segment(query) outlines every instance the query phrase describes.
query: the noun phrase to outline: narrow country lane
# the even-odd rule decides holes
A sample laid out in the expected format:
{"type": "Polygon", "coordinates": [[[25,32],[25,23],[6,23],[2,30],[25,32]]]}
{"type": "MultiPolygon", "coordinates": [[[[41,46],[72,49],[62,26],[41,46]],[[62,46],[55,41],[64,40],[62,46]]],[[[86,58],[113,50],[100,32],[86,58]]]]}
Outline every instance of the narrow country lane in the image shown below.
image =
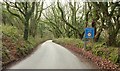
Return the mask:
{"type": "Polygon", "coordinates": [[[37,50],[29,57],[16,64],[9,68],[10,69],[95,69],[95,67],[94,67],[88,63],[86,65],[86,62],[82,61],[79,59],[73,54],[68,50],[65,48],[57,44],[52,42],[52,40],[49,40],[45,42],[41,45],[39,45],[37,50]]]}

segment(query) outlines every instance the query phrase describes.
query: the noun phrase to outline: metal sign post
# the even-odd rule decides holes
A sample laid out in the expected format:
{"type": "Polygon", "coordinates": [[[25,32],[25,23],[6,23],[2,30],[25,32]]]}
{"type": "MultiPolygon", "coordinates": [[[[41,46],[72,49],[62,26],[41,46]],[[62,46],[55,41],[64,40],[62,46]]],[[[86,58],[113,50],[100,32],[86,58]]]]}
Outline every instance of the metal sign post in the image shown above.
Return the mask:
{"type": "Polygon", "coordinates": [[[94,32],[94,28],[85,28],[85,36],[84,47],[85,50],[86,46],[86,42],[89,40],[86,41],[86,39],[92,38],[92,46],[93,44],[94,32]]]}

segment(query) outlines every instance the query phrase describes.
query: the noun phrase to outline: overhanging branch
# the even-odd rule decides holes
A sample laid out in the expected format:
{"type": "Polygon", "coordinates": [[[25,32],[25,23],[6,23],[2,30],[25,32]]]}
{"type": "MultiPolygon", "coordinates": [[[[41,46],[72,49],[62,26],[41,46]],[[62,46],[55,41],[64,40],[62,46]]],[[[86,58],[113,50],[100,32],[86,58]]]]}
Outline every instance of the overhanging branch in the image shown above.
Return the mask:
{"type": "Polygon", "coordinates": [[[23,19],[19,16],[21,15],[19,15],[10,11],[10,8],[8,3],[6,2],[8,12],[13,15],[17,17],[21,20],[23,19]]]}

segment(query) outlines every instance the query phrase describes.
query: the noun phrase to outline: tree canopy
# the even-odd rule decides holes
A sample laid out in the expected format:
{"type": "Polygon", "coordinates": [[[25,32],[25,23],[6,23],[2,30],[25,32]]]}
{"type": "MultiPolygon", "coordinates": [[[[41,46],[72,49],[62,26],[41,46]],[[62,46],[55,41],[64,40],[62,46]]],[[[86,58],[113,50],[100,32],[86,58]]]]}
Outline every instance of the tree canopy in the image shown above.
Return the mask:
{"type": "Polygon", "coordinates": [[[104,39],[104,43],[105,41],[107,45],[112,46],[117,46],[118,41],[119,43],[120,29],[120,2],[77,2],[73,0],[73,1],[63,3],[58,1],[55,1],[48,4],[50,5],[47,6],[45,1],[39,0],[35,2],[18,2],[20,1],[12,2],[4,2],[2,6],[3,10],[2,17],[3,15],[3,24],[5,25],[9,25],[17,27],[17,28],[23,32],[23,38],[27,41],[29,36],[35,37],[37,35],[41,35],[41,37],[48,36],[50,35],[45,35],[45,33],[51,33],[49,34],[54,36],[52,37],[58,38],[63,37],[76,38],[83,39],[84,37],[84,28],[88,27],[92,27],[95,28],[95,35],[94,40],[95,42],[99,42],[100,39],[104,39]],[[12,17],[12,21],[11,19],[12,17]]]}

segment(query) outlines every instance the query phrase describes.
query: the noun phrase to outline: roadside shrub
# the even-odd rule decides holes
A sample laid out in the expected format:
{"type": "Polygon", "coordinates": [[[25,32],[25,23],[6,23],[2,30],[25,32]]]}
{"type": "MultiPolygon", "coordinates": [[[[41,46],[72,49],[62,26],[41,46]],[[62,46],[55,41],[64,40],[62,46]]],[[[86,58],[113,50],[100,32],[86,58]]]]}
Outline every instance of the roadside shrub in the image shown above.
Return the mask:
{"type": "Polygon", "coordinates": [[[93,45],[93,43],[89,41],[87,41],[86,44],[86,48],[84,48],[88,51],[92,49],[93,45]]]}
{"type": "Polygon", "coordinates": [[[71,44],[71,43],[79,48],[82,48],[84,46],[84,42],[81,41],[83,40],[72,38],[60,38],[56,39],[53,39],[53,42],[55,42],[59,44],[65,45],[66,44],[71,44]]]}
{"type": "Polygon", "coordinates": [[[108,47],[104,45],[101,43],[97,43],[97,45],[96,43],[92,49],[92,53],[98,56],[100,56],[105,59],[105,58],[108,59],[114,63],[117,63],[119,58],[118,55],[118,48],[114,47],[108,47]]]}
{"type": "Polygon", "coordinates": [[[5,25],[6,26],[2,26],[2,30],[3,34],[4,34],[10,37],[16,41],[18,38],[22,37],[22,33],[21,35],[20,32],[17,28],[13,26],[5,25]]]}
{"type": "Polygon", "coordinates": [[[80,41],[77,43],[76,44],[78,48],[83,48],[84,46],[84,42],[80,41]]]}
{"type": "Polygon", "coordinates": [[[119,59],[118,54],[118,49],[117,48],[110,51],[112,52],[109,54],[109,58],[108,59],[115,63],[117,63],[119,59]]]}
{"type": "Polygon", "coordinates": [[[9,60],[9,50],[7,50],[7,48],[3,46],[2,53],[2,59],[5,59],[3,61],[5,62],[9,60]]]}
{"type": "Polygon", "coordinates": [[[103,51],[101,50],[96,50],[96,53],[94,53],[98,56],[103,56],[103,51]]]}

